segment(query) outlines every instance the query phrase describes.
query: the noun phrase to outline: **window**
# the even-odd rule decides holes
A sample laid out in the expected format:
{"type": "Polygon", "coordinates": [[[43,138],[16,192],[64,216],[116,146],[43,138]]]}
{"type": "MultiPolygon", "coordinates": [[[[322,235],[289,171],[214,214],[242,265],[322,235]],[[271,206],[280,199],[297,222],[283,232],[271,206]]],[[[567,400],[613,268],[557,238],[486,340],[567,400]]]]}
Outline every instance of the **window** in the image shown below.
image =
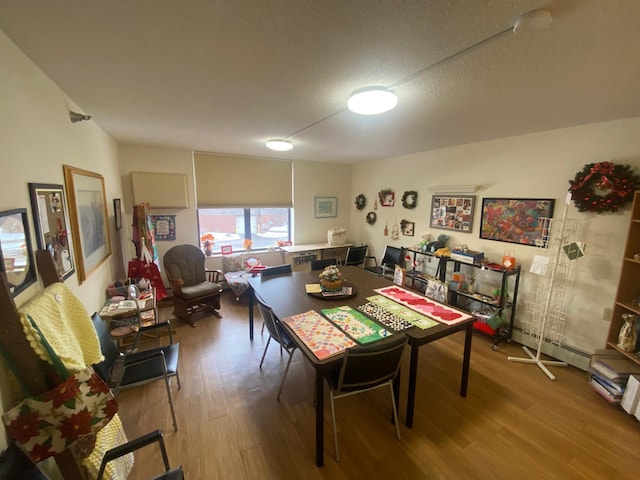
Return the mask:
{"type": "Polygon", "coordinates": [[[214,252],[220,252],[222,246],[231,245],[234,252],[245,250],[244,240],[249,238],[252,242],[252,249],[265,249],[276,245],[277,241],[289,241],[291,237],[290,222],[290,208],[229,208],[215,209],[198,209],[198,221],[200,238],[209,233],[214,236],[214,252]]]}

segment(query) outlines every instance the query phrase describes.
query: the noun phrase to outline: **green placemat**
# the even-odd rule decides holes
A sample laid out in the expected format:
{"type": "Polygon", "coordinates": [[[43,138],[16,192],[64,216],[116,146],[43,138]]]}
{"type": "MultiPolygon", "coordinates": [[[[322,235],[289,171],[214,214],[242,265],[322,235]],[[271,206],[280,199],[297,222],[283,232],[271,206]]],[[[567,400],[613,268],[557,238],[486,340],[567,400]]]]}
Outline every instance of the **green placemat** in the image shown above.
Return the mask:
{"type": "Polygon", "coordinates": [[[322,313],[339,328],[361,344],[371,343],[393,334],[385,329],[377,323],[370,319],[360,312],[348,306],[342,306],[329,309],[323,309],[322,313]]]}
{"type": "Polygon", "coordinates": [[[392,313],[404,319],[420,329],[427,329],[440,324],[440,323],[426,316],[420,314],[409,308],[381,295],[377,295],[366,298],[371,302],[392,313]]]}

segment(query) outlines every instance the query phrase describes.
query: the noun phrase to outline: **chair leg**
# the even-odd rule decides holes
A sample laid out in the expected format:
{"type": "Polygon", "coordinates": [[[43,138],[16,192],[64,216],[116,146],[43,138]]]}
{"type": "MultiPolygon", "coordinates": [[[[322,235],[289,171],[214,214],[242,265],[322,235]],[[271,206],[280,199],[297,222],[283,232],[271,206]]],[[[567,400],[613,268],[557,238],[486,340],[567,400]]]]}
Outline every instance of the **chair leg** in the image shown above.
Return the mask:
{"type": "Polygon", "coordinates": [[[396,405],[395,397],[393,389],[393,382],[392,380],[388,383],[390,390],[391,394],[391,398],[393,413],[394,420],[397,434],[397,438],[400,439],[400,432],[397,412],[396,405]]]}
{"type": "Polygon", "coordinates": [[[272,337],[270,335],[269,338],[266,344],[261,360],[259,367],[260,368],[262,368],[263,363],[272,337]]]}
{"type": "MultiPolygon", "coordinates": [[[[168,374],[163,360],[164,379],[171,413],[173,421],[174,430],[177,432],[178,430],[177,421],[171,392],[168,374]]],[[[179,384],[179,378],[178,381],[179,384]]]]}
{"type": "Polygon", "coordinates": [[[338,443],[336,423],[336,419],[334,401],[334,397],[333,392],[330,392],[330,398],[331,410],[332,420],[334,439],[335,452],[336,456],[336,461],[339,461],[339,454],[338,443]]]}
{"type": "Polygon", "coordinates": [[[295,349],[289,352],[289,359],[286,366],[284,373],[281,380],[277,396],[277,400],[281,399],[280,398],[281,392],[282,392],[285,380],[288,373],[295,349]]]}

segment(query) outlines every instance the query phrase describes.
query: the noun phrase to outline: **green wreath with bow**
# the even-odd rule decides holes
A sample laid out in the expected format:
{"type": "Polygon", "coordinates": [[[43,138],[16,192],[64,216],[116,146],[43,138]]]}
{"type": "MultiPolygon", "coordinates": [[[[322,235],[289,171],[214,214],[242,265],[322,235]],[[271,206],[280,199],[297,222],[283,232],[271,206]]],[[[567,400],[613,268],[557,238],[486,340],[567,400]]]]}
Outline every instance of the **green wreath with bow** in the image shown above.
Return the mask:
{"type": "Polygon", "coordinates": [[[572,199],[580,212],[588,211],[599,213],[610,211],[614,212],[633,199],[633,194],[640,186],[640,177],[632,171],[629,165],[617,165],[611,162],[589,163],[578,173],[573,180],[569,180],[572,199]]]}
{"type": "Polygon", "coordinates": [[[358,211],[363,210],[367,204],[367,200],[364,194],[358,194],[355,200],[355,204],[358,211]]]}

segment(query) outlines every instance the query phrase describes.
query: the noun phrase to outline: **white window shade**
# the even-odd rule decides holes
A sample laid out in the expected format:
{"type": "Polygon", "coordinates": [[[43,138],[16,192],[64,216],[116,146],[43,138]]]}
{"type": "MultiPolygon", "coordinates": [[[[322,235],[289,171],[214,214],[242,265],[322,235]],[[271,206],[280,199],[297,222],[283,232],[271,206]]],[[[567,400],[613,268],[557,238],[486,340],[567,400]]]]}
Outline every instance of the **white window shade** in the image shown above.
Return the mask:
{"type": "Polygon", "coordinates": [[[292,162],[248,157],[240,157],[194,152],[194,172],[195,176],[197,208],[220,208],[275,207],[292,208],[292,162]]]}

